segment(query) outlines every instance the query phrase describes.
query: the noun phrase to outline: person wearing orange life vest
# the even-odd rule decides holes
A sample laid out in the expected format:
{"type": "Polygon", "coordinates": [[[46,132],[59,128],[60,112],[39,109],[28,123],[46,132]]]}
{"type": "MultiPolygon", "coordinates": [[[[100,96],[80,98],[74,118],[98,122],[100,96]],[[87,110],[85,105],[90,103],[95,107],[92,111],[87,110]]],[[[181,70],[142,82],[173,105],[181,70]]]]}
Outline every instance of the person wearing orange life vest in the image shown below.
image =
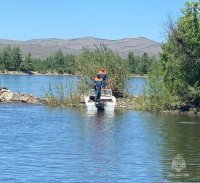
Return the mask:
{"type": "Polygon", "coordinates": [[[98,73],[102,79],[103,81],[103,87],[106,87],[107,81],[108,80],[107,71],[106,72],[105,68],[102,67],[99,71],[98,73]]]}
{"type": "Polygon", "coordinates": [[[101,77],[100,78],[100,74],[97,74],[93,82],[94,84],[95,94],[95,98],[96,100],[100,99],[101,95],[101,89],[103,86],[103,81],[101,77]]]}

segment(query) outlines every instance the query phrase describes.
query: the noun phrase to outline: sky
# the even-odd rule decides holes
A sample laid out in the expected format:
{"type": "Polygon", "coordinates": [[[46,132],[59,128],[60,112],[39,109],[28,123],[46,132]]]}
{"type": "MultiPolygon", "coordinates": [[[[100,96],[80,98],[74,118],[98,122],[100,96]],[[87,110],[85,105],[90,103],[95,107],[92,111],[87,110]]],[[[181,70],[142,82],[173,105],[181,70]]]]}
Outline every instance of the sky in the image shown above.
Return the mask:
{"type": "Polygon", "coordinates": [[[0,0],[0,39],[22,40],[54,38],[63,39],[67,39],[87,37],[91,37],[114,40],[118,39],[127,38],[145,37],[161,43],[165,40],[163,24],[166,22],[169,15],[175,19],[181,16],[181,10],[184,6],[186,0],[0,0]]]}

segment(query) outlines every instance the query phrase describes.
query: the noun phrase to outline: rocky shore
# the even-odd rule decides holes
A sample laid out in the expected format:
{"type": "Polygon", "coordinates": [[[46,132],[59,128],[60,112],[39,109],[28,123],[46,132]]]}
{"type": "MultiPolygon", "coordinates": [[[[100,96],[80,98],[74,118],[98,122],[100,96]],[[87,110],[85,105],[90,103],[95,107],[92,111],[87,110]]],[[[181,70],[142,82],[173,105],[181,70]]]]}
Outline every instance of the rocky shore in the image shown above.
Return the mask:
{"type": "Polygon", "coordinates": [[[0,90],[0,103],[17,103],[19,102],[33,104],[41,104],[44,102],[38,97],[34,96],[30,94],[20,93],[16,93],[11,91],[5,87],[1,87],[0,90]]]}

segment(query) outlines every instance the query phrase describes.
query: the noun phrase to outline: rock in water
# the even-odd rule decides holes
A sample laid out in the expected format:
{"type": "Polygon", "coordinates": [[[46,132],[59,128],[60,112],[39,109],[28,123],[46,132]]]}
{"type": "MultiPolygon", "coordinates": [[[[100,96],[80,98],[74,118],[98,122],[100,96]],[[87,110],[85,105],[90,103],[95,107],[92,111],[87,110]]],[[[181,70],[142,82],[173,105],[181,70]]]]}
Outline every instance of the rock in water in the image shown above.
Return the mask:
{"type": "Polygon", "coordinates": [[[8,103],[9,102],[23,102],[33,104],[41,104],[42,102],[42,100],[38,97],[32,96],[31,94],[17,93],[12,92],[9,90],[4,88],[0,88],[0,102],[8,103]]]}
{"type": "Polygon", "coordinates": [[[4,91],[6,92],[3,92],[0,96],[1,101],[10,101],[12,98],[14,93],[9,91],[4,91]]]}

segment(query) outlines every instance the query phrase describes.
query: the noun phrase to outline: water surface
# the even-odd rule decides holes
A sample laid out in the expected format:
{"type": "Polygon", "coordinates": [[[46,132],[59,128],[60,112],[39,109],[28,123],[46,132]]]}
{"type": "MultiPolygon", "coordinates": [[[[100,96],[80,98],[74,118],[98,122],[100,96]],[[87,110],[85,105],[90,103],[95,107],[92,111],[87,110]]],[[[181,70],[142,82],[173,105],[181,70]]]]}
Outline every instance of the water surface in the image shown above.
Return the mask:
{"type": "Polygon", "coordinates": [[[50,85],[53,87],[54,87],[62,83],[63,84],[65,85],[73,80],[75,81],[76,80],[75,77],[71,76],[55,76],[37,75],[0,75],[0,86],[2,86],[6,87],[12,91],[16,92],[29,93],[38,96],[42,96],[47,92],[50,85]]]}
{"type": "MultiPolygon", "coordinates": [[[[67,83],[71,86],[71,83],[73,83],[73,81],[76,81],[76,77],[72,76],[49,76],[41,75],[43,76],[31,75],[0,75],[0,86],[4,86],[8,87],[11,91],[17,92],[30,93],[37,96],[43,96],[46,91],[48,91],[48,89],[50,85],[53,87],[62,83],[65,87],[67,83]]],[[[140,95],[143,93],[143,89],[147,80],[146,78],[141,78],[137,77],[139,78],[129,78],[129,79],[127,83],[127,91],[135,95],[140,95]]]]}

